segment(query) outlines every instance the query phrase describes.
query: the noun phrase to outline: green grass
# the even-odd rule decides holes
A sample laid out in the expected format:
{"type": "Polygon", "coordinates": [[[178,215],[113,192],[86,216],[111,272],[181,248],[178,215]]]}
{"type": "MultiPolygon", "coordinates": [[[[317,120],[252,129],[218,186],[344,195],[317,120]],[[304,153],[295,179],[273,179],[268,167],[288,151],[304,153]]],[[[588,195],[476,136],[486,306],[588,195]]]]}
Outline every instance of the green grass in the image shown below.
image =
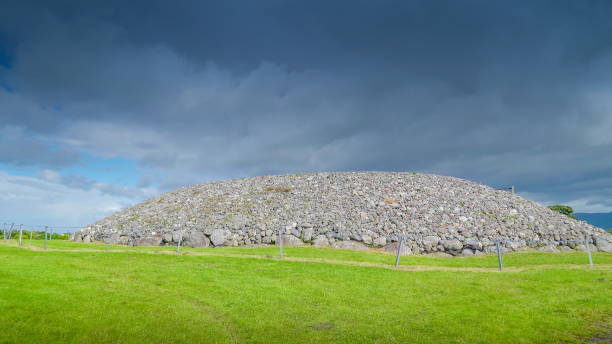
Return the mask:
{"type": "MultiPolygon", "coordinates": [[[[308,247],[286,247],[283,254],[287,257],[321,259],[395,265],[395,255],[379,251],[358,251],[308,247]]],[[[519,267],[537,265],[575,264],[580,265],[588,264],[588,256],[585,252],[549,253],[527,251],[503,255],[503,262],[505,267],[519,267]]],[[[480,256],[462,257],[440,257],[417,255],[403,256],[400,261],[400,265],[415,266],[473,267],[478,268],[497,268],[497,255],[489,254],[480,256]]],[[[133,247],[118,245],[106,245],[97,243],[85,244],[62,240],[47,241],[49,249],[74,250],[113,250],[143,252],[159,252],[164,251],[175,252],[177,247],[163,246],[156,247],[146,246],[139,246],[133,247]]],[[[268,247],[246,248],[248,247],[196,248],[182,247],[180,252],[189,253],[199,253],[237,255],[247,255],[272,258],[279,256],[279,247],[268,247]]],[[[593,253],[593,259],[596,264],[612,264],[612,254],[600,253],[593,253]]],[[[23,240],[24,245],[42,248],[45,243],[41,240],[23,240]]],[[[17,241],[13,240],[8,242],[16,246],[17,241]]]]}
{"type": "MultiPolygon", "coordinates": [[[[566,263],[584,267],[585,254],[565,254],[525,253],[505,255],[506,263],[515,266],[549,264],[547,268],[537,267],[520,271],[409,271],[325,263],[308,263],[286,260],[186,254],[146,254],[154,251],[174,248],[114,247],[104,253],[104,245],[87,245],[53,240],[48,247],[64,251],[36,251],[0,244],[0,343],[585,343],[595,336],[610,336],[612,305],[612,271],[606,266],[595,268],[567,268],[566,263]],[[95,249],[99,251],[83,252],[78,249],[95,249]]],[[[394,256],[380,253],[304,248],[286,248],[287,256],[374,263],[392,264],[394,256]]],[[[495,267],[495,256],[462,258],[402,257],[404,262],[427,266],[495,267]]],[[[277,255],[276,248],[224,248],[220,249],[185,249],[186,251],[249,255],[263,257],[277,255]]],[[[610,264],[612,254],[595,254],[595,262],[610,264]]]]}

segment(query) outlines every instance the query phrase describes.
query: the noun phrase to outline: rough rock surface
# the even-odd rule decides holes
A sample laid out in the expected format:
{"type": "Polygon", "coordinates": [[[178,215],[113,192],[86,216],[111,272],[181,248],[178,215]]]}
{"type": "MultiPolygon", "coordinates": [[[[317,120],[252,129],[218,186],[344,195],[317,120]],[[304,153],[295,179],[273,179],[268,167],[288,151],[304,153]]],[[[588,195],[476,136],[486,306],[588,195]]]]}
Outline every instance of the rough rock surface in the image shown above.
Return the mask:
{"type": "MultiPolygon", "coordinates": [[[[396,242],[404,235],[406,250],[413,253],[477,254],[495,251],[495,241],[501,239],[504,252],[545,247],[554,252],[567,241],[591,239],[591,250],[612,251],[612,235],[581,221],[575,220],[513,194],[458,178],[427,174],[378,172],[347,172],[296,175],[266,176],[208,183],[181,188],[146,201],[101,220],[75,233],[72,239],[85,242],[99,241],[122,244],[150,244],[175,245],[182,234],[186,244],[198,247],[276,244],[278,230],[282,230],[293,246],[302,242],[320,246],[343,247],[384,247],[396,242]]],[[[575,249],[580,243],[568,245],[575,249]]]]}
{"type": "Polygon", "coordinates": [[[368,247],[361,243],[354,241],[350,240],[347,240],[343,241],[339,241],[334,243],[332,247],[335,248],[343,249],[358,250],[368,250],[368,247]]]}

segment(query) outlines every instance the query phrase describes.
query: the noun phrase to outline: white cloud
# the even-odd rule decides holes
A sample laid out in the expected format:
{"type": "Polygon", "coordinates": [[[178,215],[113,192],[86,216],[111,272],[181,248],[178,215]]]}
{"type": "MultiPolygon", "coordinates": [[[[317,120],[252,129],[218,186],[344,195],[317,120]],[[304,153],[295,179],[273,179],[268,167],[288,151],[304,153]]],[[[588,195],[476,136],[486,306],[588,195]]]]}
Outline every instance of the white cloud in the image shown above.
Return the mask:
{"type": "MultiPolygon", "coordinates": [[[[102,192],[96,188],[88,190],[73,188],[46,180],[30,177],[16,176],[0,171],[0,218],[0,222],[21,223],[28,225],[73,226],[85,225],[143,200],[141,194],[131,198],[125,195],[119,196],[102,192]]],[[[55,176],[54,171],[46,171],[44,175],[55,176]]]]}

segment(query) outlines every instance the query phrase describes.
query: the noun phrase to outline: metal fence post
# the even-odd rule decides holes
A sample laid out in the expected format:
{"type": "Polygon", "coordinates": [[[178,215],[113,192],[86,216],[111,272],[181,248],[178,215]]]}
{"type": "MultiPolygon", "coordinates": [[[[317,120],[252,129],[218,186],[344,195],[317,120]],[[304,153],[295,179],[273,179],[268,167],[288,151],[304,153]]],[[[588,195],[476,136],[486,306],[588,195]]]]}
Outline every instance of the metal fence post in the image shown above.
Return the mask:
{"type": "Polygon", "coordinates": [[[400,241],[399,242],[397,251],[396,256],[395,266],[396,268],[398,267],[400,262],[400,258],[402,250],[404,238],[402,237],[400,237],[400,241]]]}
{"type": "Polygon", "coordinates": [[[283,258],[283,236],[282,229],[279,229],[278,234],[278,238],[280,250],[280,258],[283,258]]]}
{"type": "Polygon", "coordinates": [[[503,267],[502,257],[501,252],[500,245],[500,241],[496,241],[495,244],[496,244],[496,248],[498,261],[498,267],[499,271],[502,271],[503,267]]]}
{"type": "Polygon", "coordinates": [[[23,226],[24,225],[20,224],[19,233],[19,242],[18,240],[19,247],[22,247],[22,238],[23,230],[23,226]]]}
{"type": "Polygon", "coordinates": [[[179,233],[179,239],[177,245],[176,253],[177,251],[177,253],[181,251],[180,250],[182,239],[182,233],[179,233]]]}
{"type": "MultiPolygon", "coordinates": [[[[105,246],[104,249],[105,247],[105,252],[108,252],[109,248],[108,247],[109,244],[108,243],[109,239],[107,238],[104,242],[105,246]]],[[[107,228],[107,233],[110,233],[111,231],[111,230],[110,226],[105,227],[107,228]]]]}
{"type": "Polygon", "coordinates": [[[2,229],[3,231],[3,240],[6,240],[6,223],[3,223],[2,229]]]}
{"type": "Polygon", "coordinates": [[[45,226],[44,235],[44,248],[46,251],[47,247],[47,236],[48,226],[45,226]]]}
{"type": "Polygon", "coordinates": [[[590,240],[585,235],[585,242],[586,250],[588,255],[589,261],[589,265],[592,269],[593,267],[593,263],[592,254],[589,243],[590,240]]]}

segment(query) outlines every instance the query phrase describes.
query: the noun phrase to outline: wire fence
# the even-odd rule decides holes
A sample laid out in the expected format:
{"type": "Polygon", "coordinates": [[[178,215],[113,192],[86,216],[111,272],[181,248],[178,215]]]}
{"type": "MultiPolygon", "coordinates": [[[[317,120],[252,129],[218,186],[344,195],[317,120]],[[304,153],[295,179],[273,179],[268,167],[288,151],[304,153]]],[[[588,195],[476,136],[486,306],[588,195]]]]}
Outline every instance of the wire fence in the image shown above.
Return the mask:
{"type": "Polygon", "coordinates": [[[21,224],[17,225],[14,223],[3,223],[2,228],[0,229],[2,240],[17,239],[19,247],[23,246],[24,234],[30,239],[28,240],[44,238],[44,246],[46,250],[47,240],[67,240],[70,234],[66,232],[62,233],[59,233],[59,229],[72,229],[83,228],[81,227],[49,226],[34,226],[21,224]]]}
{"type": "MultiPolygon", "coordinates": [[[[575,248],[585,252],[588,259],[588,266],[593,268],[594,264],[592,252],[597,250],[596,241],[591,237],[585,235],[584,240],[511,240],[502,238],[495,240],[487,240],[486,245],[478,241],[479,249],[475,249],[470,252],[483,253],[494,253],[497,257],[498,271],[504,271],[503,255],[517,247],[525,247],[540,248],[547,247],[550,251],[554,252],[558,251],[557,247],[565,247],[569,249],[575,248]]],[[[69,233],[58,234],[54,232],[60,229],[93,228],[84,226],[29,226],[4,223],[2,229],[1,228],[3,240],[14,239],[18,240],[18,246],[23,247],[24,235],[30,239],[44,239],[43,249],[47,249],[47,241],[55,239],[69,239],[69,233]],[[42,234],[38,237],[34,237],[33,233],[42,234]],[[37,228],[43,230],[34,232],[37,228]]],[[[395,268],[399,267],[401,262],[401,258],[404,254],[408,244],[416,240],[404,235],[399,235],[396,242],[395,259],[395,268]]],[[[287,228],[274,230],[275,241],[271,242],[279,248],[278,257],[282,259],[285,257],[284,247],[286,246],[285,241],[285,236],[291,233],[287,228]]],[[[178,233],[178,237],[176,240],[176,252],[180,253],[185,239],[183,235],[184,229],[176,229],[178,233]]],[[[131,234],[130,246],[135,246],[135,241],[136,235],[142,228],[132,227],[131,234]]],[[[109,252],[109,243],[105,242],[104,250],[109,252]]],[[[102,227],[96,226],[98,229],[102,227]]]]}

